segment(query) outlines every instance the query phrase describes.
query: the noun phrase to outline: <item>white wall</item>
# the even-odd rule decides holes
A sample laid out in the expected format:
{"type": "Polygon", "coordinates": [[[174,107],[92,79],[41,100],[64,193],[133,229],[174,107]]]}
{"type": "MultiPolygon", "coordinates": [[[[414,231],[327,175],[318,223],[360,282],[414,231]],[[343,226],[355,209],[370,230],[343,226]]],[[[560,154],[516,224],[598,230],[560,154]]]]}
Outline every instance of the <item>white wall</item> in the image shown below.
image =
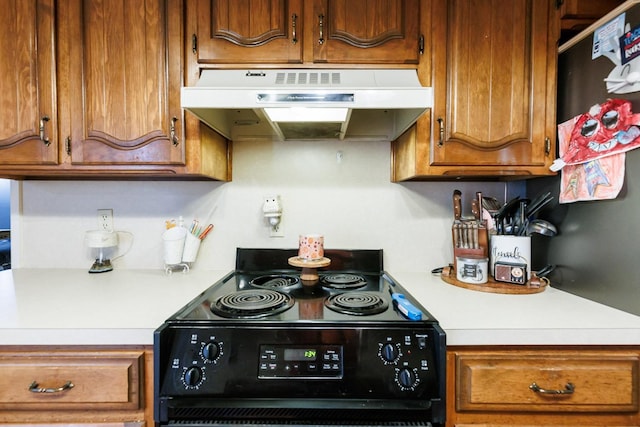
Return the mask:
{"type": "MultiPolygon", "coordinates": [[[[182,216],[188,224],[193,218],[214,223],[215,229],[204,241],[194,268],[232,270],[237,247],[296,248],[299,233],[324,233],[326,248],[384,248],[385,268],[390,271],[425,271],[452,262],[450,226],[452,221],[451,194],[454,188],[462,189],[466,215],[470,214],[470,201],[476,190],[504,201],[506,185],[501,183],[423,182],[394,184],[389,181],[389,142],[275,142],[235,142],[234,147],[233,182],[160,182],[138,181],[101,182],[87,181],[27,181],[13,184],[15,206],[11,208],[14,242],[13,268],[88,268],[92,262],[83,243],[84,231],[97,227],[97,208],[113,208],[115,228],[133,233],[134,239],[130,252],[114,262],[116,268],[163,268],[161,235],[165,220],[182,216]],[[277,193],[282,196],[284,238],[271,238],[261,212],[263,196],[277,193]],[[342,152],[342,162],[337,159],[337,151],[342,152]]],[[[524,186],[519,184],[509,184],[508,193],[519,194],[524,186]]]]}

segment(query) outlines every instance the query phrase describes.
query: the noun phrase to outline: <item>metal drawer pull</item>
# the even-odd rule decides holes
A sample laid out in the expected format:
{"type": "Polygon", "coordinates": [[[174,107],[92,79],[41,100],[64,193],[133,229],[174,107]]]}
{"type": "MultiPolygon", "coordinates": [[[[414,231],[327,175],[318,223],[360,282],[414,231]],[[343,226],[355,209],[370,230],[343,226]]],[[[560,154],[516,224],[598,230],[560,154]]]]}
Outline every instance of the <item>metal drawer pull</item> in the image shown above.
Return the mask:
{"type": "Polygon", "coordinates": [[[49,121],[51,119],[46,115],[45,115],[41,117],[39,124],[39,134],[40,140],[44,143],[45,147],[50,145],[50,141],[45,132],[45,123],[49,121]]]}
{"type": "Polygon", "coordinates": [[[545,394],[562,395],[568,395],[574,393],[575,387],[572,383],[567,383],[564,390],[551,390],[542,388],[534,382],[528,387],[533,391],[537,393],[545,394]]]}
{"type": "Polygon", "coordinates": [[[298,40],[297,39],[297,34],[296,30],[297,22],[297,14],[294,13],[292,16],[292,44],[296,44],[298,40]]]}
{"type": "Polygon", "coordinates": [[[35,393],[56,393],[65,391],[70,389],[74,387],[74,384],[70,381],[66,382],[65,384],[60,387],[56,388],[39,388],[37,382],[33,381],[29,387],[29,391],[35,393]]]}
{"type": "Polygon", "coordinates": [[[170,129],[170,139],[173,145],[177,147],[179,144],[179,139],[176,132],[176,123],[178,120],[178,118],[174,116],[171,120],[170,129]]]}
{"type": "Polygon", "coordinates": [[[444,119],[438,116],[437,120],[439,127],[439,136],[438,147],[442,147],[444,143],[444,135],[445,131],[444,126],[444,119]]]}
{"type": "Polygon", "coordinates": [[[318,44],[321,45],[323,44],[325,40],[324,37],[324,14],[320,14],[319,16],[318,14],[319,26],[319,35],[318,44]]]}

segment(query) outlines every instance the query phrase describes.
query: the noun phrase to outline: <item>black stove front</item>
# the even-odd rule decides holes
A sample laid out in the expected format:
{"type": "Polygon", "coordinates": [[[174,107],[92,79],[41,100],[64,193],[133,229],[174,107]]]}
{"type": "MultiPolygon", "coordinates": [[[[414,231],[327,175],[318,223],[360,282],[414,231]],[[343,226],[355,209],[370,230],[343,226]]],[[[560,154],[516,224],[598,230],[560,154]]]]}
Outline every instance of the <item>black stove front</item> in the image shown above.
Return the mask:
{"type": "Polygon", "coordinates": [[[165,322],[154,334],[155,420],[160,425],[306,425],[444,425],[445,361],[445,334],[432,316],[383,270],[381,250],[326,250],[324,255],[332,261],[329,266],[318,270],[318,280],[301,280],[299,270],[286,261],[297,254],[297,250],[238,249],[235,270],[198,296],[165,322]],[[410,308],[409,312],[400,305],[392,295],[401,295],[410,308]]]}

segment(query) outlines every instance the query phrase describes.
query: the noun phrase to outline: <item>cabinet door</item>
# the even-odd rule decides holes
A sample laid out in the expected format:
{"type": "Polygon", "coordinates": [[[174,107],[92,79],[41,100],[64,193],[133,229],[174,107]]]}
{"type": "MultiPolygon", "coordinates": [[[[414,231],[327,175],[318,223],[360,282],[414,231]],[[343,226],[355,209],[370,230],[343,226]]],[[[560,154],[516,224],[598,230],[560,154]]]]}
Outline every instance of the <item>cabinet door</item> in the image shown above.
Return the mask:
{"type": "Polygon", "coordinates": [[[53,0],[0,0],[0,56],[0,104],[1,108],[0,131],[0,165],[31,165],[56,164],[58,160],[57,116],[55,107],[54,22],[55,9],[53,0]]]}
{"type": "Polygon", "coordinates": [[[640,418],[640,397],[638,393],[640,358],[639,347],[609,347],[605,346],[575,347],[498,347],[460,348],[449,347],[447,353],[447,424],[454,426],[602,426],[638,426],[640,418]]]}
{"type": "Polygon", "coordinates": [[[433,144],[430,165],[465,166],[479,166],[497,169],[523,166],[535,174],[550,174],[548,167],[552,161],[551,142],[555,135],[555,82],[555,24],[550,19],[553,7],[549,1],[529,0],[497,1],[435,0],[433,12],[434,30],[442,25],[441,32],[434,31],[433,56],[434,77],[433,144]],[[441,15],[447,20],[438,20],[441,15]]]}
{"type": "Polygon", "coordinates": [[[125,165],[130,170],[150,165],[184,165],[184,145],[180,140],[182,122],[179,104],[179,92],[181,81],[181,28],[168,24],[176,22],[169,13],[180,13],[180,2],[161,0],[135,1],[109,0],[75,0],[60,2],[61,15],[66,21],[61,23],[60,69],[69,77],[62,88],[64,115],[71,142],[71,165],[125,165]]]}
{"type": "Polygon", "coordinates": [[[313,26],[313,63],[335,63],[356,64],[360,63],[373,64],[418,64],[420,52],[420,5],[418,0],[324,0],[315,2],[313,26]]]}
{"type": "Polygon", "coordinates": [[[190,35],[193,39],[193,51],[198,53],[198,63],[222,64],[226,63],[269,64],[302,63],[302,26],[303,6],[301,0],[194,0],[187,3],[187,9],[195,9],[194,13],[188,12],[188,16],[197,16],[197,34],[190,35]]]}

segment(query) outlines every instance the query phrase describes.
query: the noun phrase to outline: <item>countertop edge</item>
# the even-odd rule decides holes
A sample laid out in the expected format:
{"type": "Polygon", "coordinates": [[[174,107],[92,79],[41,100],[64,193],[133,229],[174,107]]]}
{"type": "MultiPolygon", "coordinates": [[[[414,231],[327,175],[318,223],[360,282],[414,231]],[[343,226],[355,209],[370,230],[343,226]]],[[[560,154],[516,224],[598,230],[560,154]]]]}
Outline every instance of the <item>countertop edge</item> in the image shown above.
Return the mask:
{"type": "MultiPolygon", "coordinates": [[[[154,332],[168,317],[229,272],[221,271],[194,271],[189,274],[169,277],[160,272],[143,270],[120,271],[97,277],[88,275],[83,271],[59,269],[55,271],[21,270],[0,272],[0,345],[105,346],[153,345],[154,332]],[[65,297],[70,294],[76,295],[74,300],[65,297]],[[148,304],[141,306],[139,300],[145,300],[148,304]],[[113,318],[114,311],[121,314],[113,318]]],[[[640,317],[552,288],[535,295],[502,295],[473,291],[451,286],[426,273],[405,272],[393,275],[404,288],[437,319],[446,333],[447,346],[574,346],[615,346],[640,345],[640,317]]]]}

